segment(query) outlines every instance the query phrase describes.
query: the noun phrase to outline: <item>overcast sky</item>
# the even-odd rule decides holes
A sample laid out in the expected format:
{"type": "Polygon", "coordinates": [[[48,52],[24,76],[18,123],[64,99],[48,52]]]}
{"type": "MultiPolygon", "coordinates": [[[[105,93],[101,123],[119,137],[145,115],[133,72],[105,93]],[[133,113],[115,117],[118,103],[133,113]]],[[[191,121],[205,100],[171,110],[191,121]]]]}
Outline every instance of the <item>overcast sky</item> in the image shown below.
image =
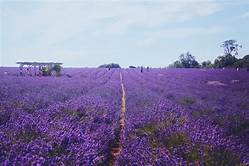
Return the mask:
{"type": "Polygon", "coordinates": [[[14,66],[16,61],[50,61],[63,62],[67,66],[97,66],[104,63],[114,62],[118,63],[122,66],[139,65],[158,67],[166,66],[178,58],[181,53],[189,51],[200,61],[209,59],[213,61],[218,56],[222,54],[223,50],[219,47],[222,41],[229,39],[234,39],[244,46],[239,52],[239,57],[249,53],[249,0],[146,0],[71,0],[64,1],[54,0],[0,0],[0,66],[14,66]]]}

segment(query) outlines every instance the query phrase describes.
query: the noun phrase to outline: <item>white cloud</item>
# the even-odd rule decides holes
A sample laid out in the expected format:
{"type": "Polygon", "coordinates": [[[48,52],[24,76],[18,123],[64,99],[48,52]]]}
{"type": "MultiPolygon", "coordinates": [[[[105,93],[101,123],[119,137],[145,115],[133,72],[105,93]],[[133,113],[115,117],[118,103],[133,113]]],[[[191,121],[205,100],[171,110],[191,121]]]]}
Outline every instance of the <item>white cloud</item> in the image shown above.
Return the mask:
{"type": "Polygon", "coordinates": [[[111,1],[106,1],[102,3],[97,3],[93,10],[92,10],[96,18],[106,18],[108,17],[115,18],[115,22],[109,24],[108,30],[115,32],[115,33],[119,31],[122,33],[127,29],[134,26],[149,27],[154,27],[174,22],[182,22],[198,17],[211,15],[220,9],[219,4],[214,1],[209,1],[185,0],[181,0],[171,1],[173,0],[165,1],[159,1],[155,0],[155,1],[111,1]]]}
{"type": "MultiPolygon", "coordinates": [[[[39,1],[27,1],[20,2],[16,1],[10,2],[6,1],[2,4],[3,14],[2,27],[3,25],[3,39],[5,55],[24,55],[21,57],[25,59],[25,55],[33,55],[28,57],[33,60],[35,55],[40,58],[48,59],[54,56],[60,56],[65,57],[71,55],[78,57],[85,51],[90,54],[92,50],[99,49],[100,55],[104,48],[100,46],[96,47],[98,41],[103,41],[107,38],[117,37],[121,39],[131,35],[130,33],[139,33],[139,37],[134,37],[133,41],[137,41],[140,38],[145,38],[137,42],[137,46],[147,46],[151,45],[161,38],[183,38],[202,33],[214,33],[220,29],[216,28],[187,28],[165,29],[163,27],[173,24],[183,24],[188,21],[196,18],[208,16],[220,10],[220,5],[214,0],[135,0],[109,0],[59,1],[56,0],[52,1],[47,0],[39,1]],[[77,50],[65,48],[61,43],[67,43],[66,40],[71,42],[75,39],[82,44],[83,49],[77,50]]],[[[113,43],[109,45],[115,45],[115,40],[112,40],[113,43]]],[[[110,50],[105,51],[110,53],[110,50]]]]}
{"type": "Polygon", "coordinates": [[[134,27],[144,28],[157,27],[168,23],[185,21],[195,17],[208,15],[213,13],[219,9],[218,4],[213,1],[198,2],[193,0],[183,1],[184,0],[170,1],[116,1],[105,0],[101,1],[75,1],[71,2],[67,1],[60,2],[56,1],[30,1],[19,3],[3,3],[3,26],[5,38],[5,44],[10,45],[17,45],[21,42],[25,47],[34,44],[38,47],[46,48],[47,47],[61,42],[73,37],[83,38],[87,38],[96,36],[124,34],[134,27]]]}
{"type": "MultiPolygon", "coordinates": [[[[57,1],[42,1],[39,3],[41,7],[37,10],[30,11],[30,13],[23,12],[20,10],[11,9],[11,6],[7,6],[5,9],[6,20],[14,27],[21,27],[16,33],[20,32],[16,37],[21,37],[29,32],[36,31],[42,35],[42,38],[50,38],[52,43],[55,38],[56,41],[65,39],[69,36],[80,34],[84,30],[93,30],[101,27],[100,32],[107,33],[121,34],[126,32],[130,28],[134,26],[147,27],[154,27],[173,22],[182,22],[196,17],[205,16],[215,13],[219,9],[219,5],[215,1],[209,0],[202,1],[198,0],[178,0],[174,1],[170,0],[140,1],[123,1],[119,0],[115,1],[109,0],[102,0],[92,1],[65,1],[61,2],[57,1]]],[[[23,6],[30,5],[28,2],[23,2],[23,6]]],[[[35,2],[34,5],[38,5],[35,2]]]]}

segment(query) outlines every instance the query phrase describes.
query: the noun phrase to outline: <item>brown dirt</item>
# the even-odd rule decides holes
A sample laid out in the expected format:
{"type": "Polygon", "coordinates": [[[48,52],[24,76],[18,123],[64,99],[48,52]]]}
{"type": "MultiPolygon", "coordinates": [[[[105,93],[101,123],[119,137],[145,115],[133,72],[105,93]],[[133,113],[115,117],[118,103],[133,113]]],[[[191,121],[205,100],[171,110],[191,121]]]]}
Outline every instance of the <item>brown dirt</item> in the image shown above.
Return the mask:
{"type": "Polygon", "coordinates": [[[228,85],[219,81],[209,81],[208,80],[207,85],[216,86],[226,86],[228,85]]]}
{"type": "Polygon", "coordinates": [[[109,162],[109,165],[112,166],[117,164],[115,164],[117,156],[120,155],[120,154],[122,150],[122,144],[124,136],[125,119],[126,103],[125,91],[122,76],[121,72],[120,74],[120,78],[122,94],[121,105],[121,107],[119,119],[119,128],[116,130],[118,131],[115,136],[115,143],[113,147],[111,149],[111,158],[109,162]]]}

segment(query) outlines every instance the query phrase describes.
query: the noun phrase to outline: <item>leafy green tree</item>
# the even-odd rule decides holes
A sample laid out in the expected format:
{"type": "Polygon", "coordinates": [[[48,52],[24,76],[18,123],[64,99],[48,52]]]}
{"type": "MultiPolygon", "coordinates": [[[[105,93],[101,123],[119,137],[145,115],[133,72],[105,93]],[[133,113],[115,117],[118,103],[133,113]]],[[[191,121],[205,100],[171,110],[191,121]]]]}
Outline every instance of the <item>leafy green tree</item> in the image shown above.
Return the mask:
{"type": "Polygon", "coordinates": [[[212,62],[208,60],[207,61],[203,61],[201,64],[201,67],[204,68],[211,68],[212,66],[212,62]]]}
{"type": "Polygon", "coordinates": [[[243,47],[241,46],[243,45],[238,44],[236,40],[227,40],[223,42],[221,46],[224,50],[224,54],[226,55],[230,54],[231,55],[238,55],[238,49],[243,47]]]}
{"type": "Polygon", "coordinates": [[[111,63],[109,64],[104,64],[99,66],[99,68],[121,68],[119,64],[111,63]]]}
{"type": "Polygon", "coordinates": [[[248,70],[249,66],[249,55],[244,56],[243,58],[238,60],[234,65],[234,67],[239,68],[247,68],[248,70]]]}
{"type": "Polygon", "coordinates": [[[229,67],[234,67],[234,65],[237,61],[238,59],[234,56],[230,54],[227,54],[223,56],[219,56],[219,57],[215,59],[214,64],[214,66],[218,68],[229,67]]]}
{"type": "Polygon", "coordinates": [[[55,64],[52,69],[52,70],[56,71],[57,74],[60,73],[61,69],[62,68],[60,64],[55,64]]]}
{"type": "Polygon", "coordinates": [[[41,70],[42,70],[42,75],[44,76],[48,76],[49,74],[49,70],[47,66],[43,66],[41,70]]]}
{"type": "Polygon", "coordinates": [[[224,56],[219,56],[219,57],[215,59],[214,66],[220,68],[227,67],[231,67],[240,66],[241,64],[242,63],[237,61],[239,60],[234,56],[238,55],[238,52],[239,48],[242,48],[242,45],[238,44],[236,40],[227,40],[223,42],[221,46],[224,50],[224,56]]]}
{"type": "Polygon", "coordinates": [[[182,63],[178,60],[174,62],[173,65],[175,68],[183,68],[183,67],[182,63]]]}
{"type": "Polygon", "coordinates": [[[248,69],[249,71],[249,55],[247,55],[243,57],[243,67],[248,69]]]}
{"type": "Polygon", "coordinates": [[[179,60],[175,61],[174,63],[169,65],[169,67],[178,68],[199,68],[200,66],[198,62],[196,61],[195,57],[188,52],[186,53],[184,55],[184,53],[179,56],[179,60]]]}
{"type": "Polygon", "coordinates": [[[181,54],[179,58],[179,60],[181,64],[184,68],[199,68],[200,65],[199,64],[196,60],[195,57],[188,52],[185,54],[181,54]]]}

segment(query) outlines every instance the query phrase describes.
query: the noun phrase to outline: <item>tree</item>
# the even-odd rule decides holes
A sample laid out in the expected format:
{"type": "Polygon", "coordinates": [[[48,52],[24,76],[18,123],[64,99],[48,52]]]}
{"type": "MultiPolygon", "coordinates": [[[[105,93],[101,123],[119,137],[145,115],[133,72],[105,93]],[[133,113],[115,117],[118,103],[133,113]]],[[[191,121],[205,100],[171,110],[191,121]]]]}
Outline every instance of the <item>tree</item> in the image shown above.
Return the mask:
{"type": "Polygon", "coordinates": [[[183,67],[182,63],[178,60],[173,63],[173,67],[178,68],[183,68],[183,67]]]}
{"type": "Polygon", "coordinates": [[[243,67],[248,69],[246,70],[249,70],[249,55],[247,55],[243,57],[243,67]]]}
{"type": "Polygon", "coordinates": [[[238,52],[239,48],[242,48],[242,45],[238,44],[236,40],[227,40],[222,43],[221,47],[223,47],[225,56],[219,56],[219,57],[215,59],[214,66],[219,68],[226,67],[235,67],[235,65],[240,66],[241,64],[241,62],[236,62],[239,60],[234,56],[238,55],[238,52]]]}
{"type": "Polygon", "coordinates": [[[219,57],[215,59],[214,64],[214,66],[218,68],[229,67],[234,67],[234,65],[237,61],[238,59],[234,56],[230,54],[226,54],[228,55],[220,56],[219,57]]]}
{"type": "Polygon", "coordinates": [[[235,61],[234,67],[239,68],[249,68],[249,55],[244,56],[241,60],[240,58],[236,63],[235,61]]]}
{"type": "Polygon", "coordinates": [[[111,63],[109,64],[104,64],[99,66],[99,68],[110,68],[108,69],[113,68],[121,68],[119,64],[111,63]]]}
{"type": "Polygon", "coordinates": [[[57,74],[60,73],[60,72],[62,68],[60,64],[55,64],[52,69],[52,70],[56,71],[57,74]]]}
{"type": "Polygon", "coordinates": [[[47,76],[50,75],[49,70],[47,66],[43,66],[41,70],[42,70],[42,74],[43,76],[47,76]]]}
{"type": "Polygon", "coordinates": [[[211,61],[207,60],[208,61],[203,61],[201,64],[202,68],[211,68],[212,66],[212,65],[211,61]]]}
{"type": "Polygon", "coordinates": [[[241,46],[243,45],[238,44],[236,40],[227,40],[223,42],[221,46],[221,48],[222,46],[224,50],[224,54],[226,55],[230,54],[231,55],[235,54],[233,55],[238,55],[238,49],[243,47],[241,46]]]}
{"type": "Polygon", "coordinates": [[[184,55],[184,53],[179,56],[179,60],[175,61],[174,63],[169,65],[169,67],[178,68],[199,68],[200,66],[198,62],[196,61],[194,56],[193,56],[188,52],[186,53],[184,55]]]}
{"type": "Polygon", "coordinates": [[[197,68],[199,67],[199,63],[196,61],[195,57],[188,52],[185,54],[181,54],[179,58],[181,65],[185,68],[197,68]]]}

